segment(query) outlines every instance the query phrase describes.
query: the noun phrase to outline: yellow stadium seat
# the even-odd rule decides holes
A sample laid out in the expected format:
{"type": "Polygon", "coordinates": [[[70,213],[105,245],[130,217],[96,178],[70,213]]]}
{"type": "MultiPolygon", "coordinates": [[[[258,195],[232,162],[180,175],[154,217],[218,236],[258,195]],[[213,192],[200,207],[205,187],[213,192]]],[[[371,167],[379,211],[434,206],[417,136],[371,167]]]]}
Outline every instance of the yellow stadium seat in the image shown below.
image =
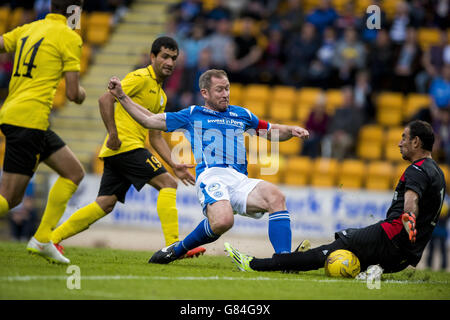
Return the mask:
{"type": "Polygon", "coordinates": [[[317,8],[320,3],[320,0],[306,0],[301,2],[303,7],[304,12],[306,13],[310,13],[313,9],[317,8]]]}
{"type": "Polygon", "coordinates": [[[395,165],[392,177],[392,185],[394,190],[395,188],[399,182],[399,181],[406,169],[410,164],[410,163],[405,161],[395,165]]]}
{"type": "Polygon", "coordinates": [[[382,155],[382,149],[384,141],[384,132],[383,128],[379,125],[366,125],[360,128],[357,144],[357,155],[360,159],[369,160],[373,160],[380,159],[382,155]]]}
{"type": "Polygon", "coordinates": [[[333,7],[337,12],[341,14],[345,12],[345,10],[344,10],[347,4],[353,0],[332,0],[332,5],[333,7]]]}
{"type": "Polygon", "coordinates": [[[303,88],[297,90],[297,105],[300,106],[306,105],[309,106],[314,105],[317,101],[319,97],[323,92],[320,88],[307,87],[303,87],[303,88]]]}
{"type": "Polygon", "coordinates": [[[88,17],[86,36],[87,42],[96,45],[102,45],[106,43],[109,37],[110,32],[111,28],[111,14],[104,12],[92,12],[88,17]]]}
{"type": "Polygon", "coordinates": [[[24,9],[20,7],[16,7],[10,14],[9,20],[9,24],[7,30],[11,30],[23,24],[24,22],[24,9]]]}
{"type": "Polygon", "coordinates": [[[302,146],[302,142],[303,140],[297,138],[293,138],[286,141],[279,142],[279,153],[287,156],[296,155],[300,154],[300,153],[302,146]]]}
{"type": "Polygon", "coordinates": [[[294,107],[294,112],[296,115],[296,119],[297,119],[299,123],[306,123],[306,122],[308,119],[313,108],[313,105],[302,105],[304,106],[297,105],[297,107],[294,107]]]}
{"type": "Polygon", "coordinates": [[[408,121],[411,117],[415,115],[420,109],[425,108],[429,108],[430,105],[432,100],[430,96],[426,94],[413,93],[409,93],[406,97],[406,100],[403,114],[404,120],[408,121]]]}
{"type": "Polygon", "coordinates": [[[268,85],[262,84],[250,84],[246,86],[245,85],[243,92],[243,97],[244,95],[246,101],[250,100],[267,102],[271,97],[270,96],[270,88],[268,85]]]}
{"type": "Polygon", "coordinates": [[[86,72],[91,60],[92,54],[92,49],[90,45],[86,43],[87,44],[83,44],[82,50],[81,63],[80,70],[80,74],[82,75],[86,72]]]}
{"type": "Polygon", "coordinates": [[[284,157],[280,155],[269,155],[271,156],[262,157],[260,158],[259,167],[260,170],[257,173],[257,178],[276,184],[282,183],[283,178],[283,174],[285,166],[284,164],[285,162],[284,157]]]}
{"type": "Polygon", "coordinates": [[[312,161],[309,157],[299,156],[289,157],[286,164],[286,173],[284,177],[284,183],[288,185],[294,185],[303,186],[309,184],[311,174],[312,166],[312,161]]]}
{"type": "Polygon", "coordinates": [[[447,165],[443,164],[439,164],[440,167],[444,174],[445,179],[447,187],[448,189],[450,185],[450,167],[447,165]]]}
{"type": "Polygon", "coordinates": [[[404,98],[401,93],[389,92],[384,92],[379,94],[376,100],[376,116],[378,124],[385,126],[397,126],[402,123],[403,115],[403,110],[404,98]]]}
{"type": "Polygon", "coordinates": [[[9,26],[8,20],[9,22],[10,11],[9,7],[3,6],[1,7],[0,8],[0,35],[4,34],[8,29],[8,24],[9,26]]]}
{"type": "Polygon", "coordinates": [[[392,18],[394,15],[396,11],[397,6],[399,2],[404,1],[402,0],[383,0],[382,3],[382,10],[384,10],[388,18],[392,18]]]}
{"type": "Polygon", "coordinates": [[[390,161],[399,162],[404,161],[399,150],[398,143],[400,142],[402,135],[403,131],[403,127],[391,127],[387,129],[386,140],[385,145],[384,143],[385,148],[384,148],[386,160],[390,161]]]}
{"type": "Polygon", "coordinates": [[[430,46],[438,44],[440,41],[440,36],[439,29],[435,28],[419,28],[417,34],[418,42],[422,49],[425,50],[429,48],[430,46]]]}
{"type": "Polygon", "coordinates": [[[266,101],[261,101],[250,99],[244,99],[242,103],[242,106],[248,109],[253,113],[259,118],[263,120],[268,117],[267,116],[267,110],[266,101]]]}
{"type": "Polygon", "coordinates": [[[347,160],[343,160],[339,166],[338,173],[338,179],[337,183],[338,187],[346,189],[347,188],[357,189],[362,188],[365,175],[365,166],[364,162],[360,160],[349,159],[347,160]]]}
{"type": "Polygon", "coordinates": [[[238,83],[231,83],[230,86],[230,104],[233,105],[237,105],[239,106],[242,102],[243,94],[243,85],[238,83]]]}
{"type": "Polygon", "coordinates": [[[338,108],[343,106],[343,95],[341,90],[337,89],[330,89],[326,91],[326,112],[331,115],[334,114],[335,110],[338,108]]]}
{"type": "Polygon", "coordinates": [[[367,8],[372,4],[372,0],[356,0],[355,7],[355,14],[358,16],[363,16],[366,12],[367,8]]]}
{"type": "Polygon", "coordinates": [[[268,117],[276,121],[288,121],[293,119],[294,117],[294,106],[293,102],[283,101],[272,100],[272,101],[269,106],[268,111],[268,117]]]}
{"type": "Polygon", "coordinates": [[[389,190],[391,186],[392,181],[393,167],[391,163],[386,161],[373,161],[368,164],[367,168],[366,185],[366,189],[371,190],[389,190]]]}
{"type": "Polygon", "coordinates": [[[335,186],[337,173],[337,165],[338,163],[336,159],[326,158],[319,158],[314,160],[311,181],[311,185],[317,187],[331,187],[335,186]]]}
{"type": "Polygon", "coordinates": [[[272,88],[272,95],[271,99],[276,102],[289,103],[294,103],[296,99],[296,89],[292,87],[288,86],[284,86],[278,85],[272,88]]]}

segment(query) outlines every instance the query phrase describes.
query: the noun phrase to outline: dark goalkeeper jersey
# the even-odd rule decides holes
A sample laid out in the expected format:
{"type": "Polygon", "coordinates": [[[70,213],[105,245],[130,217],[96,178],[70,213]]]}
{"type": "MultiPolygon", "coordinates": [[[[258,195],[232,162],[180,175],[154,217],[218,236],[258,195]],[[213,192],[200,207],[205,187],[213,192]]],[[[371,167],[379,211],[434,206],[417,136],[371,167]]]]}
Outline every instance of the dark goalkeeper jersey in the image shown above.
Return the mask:
{"type": "Polygon", "coordinates": [[[419,262],[425,247],[430,239],[435,226],[438,220],[444,199],[446,188],[444,175],[442,171],[434,160],[430,158],[425,158],[413,162],[404,172],[397,185],[391,205],[387,212],[386,219],[381,224],[387,235],[393,242],[394,244],[411,257],[411,264],[415,265],[419,262]],[[411,190],[417,193],[419,197],[419,210],[416,222],[417,235],[415,244],[411,243],[401,221],[401,216],[404,210],[405,191],[411,190]]]}

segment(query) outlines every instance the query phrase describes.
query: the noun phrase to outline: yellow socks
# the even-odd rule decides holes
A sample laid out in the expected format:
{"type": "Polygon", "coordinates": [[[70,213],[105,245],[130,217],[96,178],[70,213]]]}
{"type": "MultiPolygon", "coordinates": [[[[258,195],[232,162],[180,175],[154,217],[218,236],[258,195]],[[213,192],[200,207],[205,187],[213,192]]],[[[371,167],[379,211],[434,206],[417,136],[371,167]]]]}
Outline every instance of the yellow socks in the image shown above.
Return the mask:
{"type": "Polygon", "coordinates": [[[9,209],[9,205],[6,199],[1,195],[0,196],[0,217],[2,217],[6,215],[8,213],[9,209]]]}
{"type": "Polygon", "coordinates": [[[178,211],[176,205],[176,188],[164,188],[160,190],[159,195],[157,201],[157,211],[161,224],[166,244],[169,245],[179,240],[178,215],[178,211]]]}
{"type": "Polygon", "coordinates": [[[93,223],[107,214],[103,210],[96,201],[80,209],[72,214],[70,218],[53,231],[51,235],[51,239],[53,243],[57,243],[61,242],[61,241],[81,232],[89,227],[93,223]]]}
{"type": "Polygon", "coordinates": [[[38,241],[44,243],[49,242],[51,233],[56,226],[64,212],[66,208],[68,202],[77,189],[78,186],[70,180],[65,178],[59,177],[54,184],[51,189],[49,193],[48,198],[47,205],[41,220],[39,227],[34,236],[38,241]]]}

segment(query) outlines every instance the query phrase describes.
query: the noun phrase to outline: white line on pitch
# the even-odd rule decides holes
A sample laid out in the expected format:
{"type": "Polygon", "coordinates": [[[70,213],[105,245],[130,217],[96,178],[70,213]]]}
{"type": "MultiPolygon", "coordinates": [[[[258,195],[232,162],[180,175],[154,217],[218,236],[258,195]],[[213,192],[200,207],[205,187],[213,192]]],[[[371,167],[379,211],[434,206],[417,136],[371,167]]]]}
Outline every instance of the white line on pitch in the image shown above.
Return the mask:
{"type": "MultiPolygon", "coordinates": [[[[217,276],[205,277],[197,277],[193,276],[183,277],[146,276],[124,275],[96,275],[94,276],[81,276],[81,280],[90,280],[94,281],[99,280],[157,280],[166,281],[170,280],[183,281],[209,281],[213,280],[238,281],[281,281],[322,282],[326,283],[329,282],[356,281],[352,279],[315,279],[293,278],[280,278],[258,277],[247,278],[243,277],[221,277],[217,276]]],[[[25,275],[21,276],[6,276],[0,277],[0,281],[9,282],[31,281],[48,280],[66,280],[68,276],[60,275],[25,275]]],[[[406,284],[428,283],[433,284],[449,284],[449,281],[436,281],[414,280],[382,280],[383,283],[406,284]]]]}

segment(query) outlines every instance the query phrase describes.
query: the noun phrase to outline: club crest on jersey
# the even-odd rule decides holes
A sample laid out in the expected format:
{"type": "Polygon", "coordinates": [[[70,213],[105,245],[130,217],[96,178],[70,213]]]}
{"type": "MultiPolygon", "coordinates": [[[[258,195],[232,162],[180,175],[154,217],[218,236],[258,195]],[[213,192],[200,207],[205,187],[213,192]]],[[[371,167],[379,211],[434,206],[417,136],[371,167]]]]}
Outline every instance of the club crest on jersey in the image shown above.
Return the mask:
{"type": "Polygon", "coordinates": [[[213,192],[219,189],[222,186],[218,183],[214,183],[209,186],[208,187],[208,192],[213,192]]]}

